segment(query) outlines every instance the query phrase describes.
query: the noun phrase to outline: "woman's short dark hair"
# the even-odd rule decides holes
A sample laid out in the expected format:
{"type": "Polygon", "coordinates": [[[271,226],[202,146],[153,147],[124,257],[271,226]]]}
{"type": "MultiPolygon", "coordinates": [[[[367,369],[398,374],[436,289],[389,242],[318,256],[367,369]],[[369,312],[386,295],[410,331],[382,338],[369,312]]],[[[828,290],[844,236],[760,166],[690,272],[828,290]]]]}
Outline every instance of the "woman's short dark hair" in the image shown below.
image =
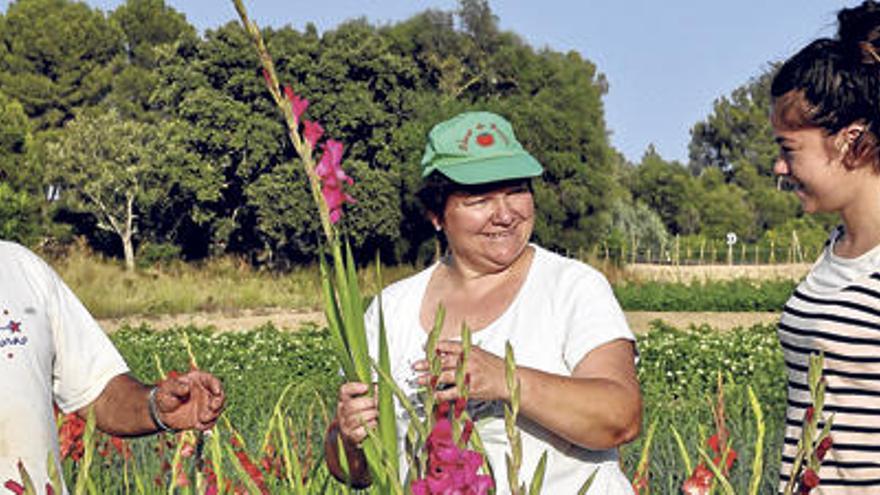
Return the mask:
{"type": "Polygon", "coordinates": [[[773,119],[775,126],[792,129],[819,127],[831,135],[856,122],[866,124],[866,130],[850,149],[849,164],[868,159],[880,172],[880,147],[877,140],[880,135],[880,6],[874,0],[868,0],[857,7],[842,9],[838,14],[838,32],[836,37],[815,40],[785,62],[775,75],[770,88],[774,106],[773,119]]]}
{"type": "Polygon", "coordinates": [[[454,182],[439,172],[434,172],[424,179],[421,188],[417,191],[416,196],[426,211],[433,214],[442,219],[444,210],[448,199],[453,193],[476,194],[486,193],[504,186],[525,183],[532,192],[532,182],[530,178],[516,179],[506,181],[472,185],[467,185],[454,182]]]}

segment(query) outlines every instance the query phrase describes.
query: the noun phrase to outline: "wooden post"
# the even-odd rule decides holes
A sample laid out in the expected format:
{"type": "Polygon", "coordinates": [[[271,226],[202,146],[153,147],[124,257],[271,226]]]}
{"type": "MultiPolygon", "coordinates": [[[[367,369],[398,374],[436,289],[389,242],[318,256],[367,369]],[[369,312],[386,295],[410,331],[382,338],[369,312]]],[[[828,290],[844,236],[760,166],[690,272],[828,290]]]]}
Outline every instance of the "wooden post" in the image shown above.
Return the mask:
{"type": "Polygon", "coordinates": [[[678,266],[680,265],[680,235],[676,233],[675,250],[675,265],[678,266]]]}

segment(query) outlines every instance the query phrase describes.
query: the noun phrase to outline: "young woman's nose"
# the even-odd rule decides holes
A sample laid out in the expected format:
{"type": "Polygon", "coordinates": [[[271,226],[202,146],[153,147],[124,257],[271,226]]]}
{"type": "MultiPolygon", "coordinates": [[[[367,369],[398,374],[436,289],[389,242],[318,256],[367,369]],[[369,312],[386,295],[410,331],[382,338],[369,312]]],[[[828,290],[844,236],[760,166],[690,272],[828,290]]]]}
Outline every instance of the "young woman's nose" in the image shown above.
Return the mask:
{"type": "Polygon", "coordinates": [[[773,170],[774,174],[781,176],[790,175],[790,168],[788,164],[782,157],[778,157],[774,163],[773,170]]]}

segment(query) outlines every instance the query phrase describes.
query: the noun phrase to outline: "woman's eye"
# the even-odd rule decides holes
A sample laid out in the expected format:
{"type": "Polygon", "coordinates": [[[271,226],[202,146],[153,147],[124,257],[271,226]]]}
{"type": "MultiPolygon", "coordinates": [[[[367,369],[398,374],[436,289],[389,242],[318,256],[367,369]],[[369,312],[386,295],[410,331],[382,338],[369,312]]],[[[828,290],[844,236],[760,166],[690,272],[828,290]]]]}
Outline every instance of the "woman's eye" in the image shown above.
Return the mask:
{"type": "Polygon", "coordinates": [[[464,201],[465,206],[478,206],[486,203],[487,199],[484,197],[473,197],[464,201]]]}

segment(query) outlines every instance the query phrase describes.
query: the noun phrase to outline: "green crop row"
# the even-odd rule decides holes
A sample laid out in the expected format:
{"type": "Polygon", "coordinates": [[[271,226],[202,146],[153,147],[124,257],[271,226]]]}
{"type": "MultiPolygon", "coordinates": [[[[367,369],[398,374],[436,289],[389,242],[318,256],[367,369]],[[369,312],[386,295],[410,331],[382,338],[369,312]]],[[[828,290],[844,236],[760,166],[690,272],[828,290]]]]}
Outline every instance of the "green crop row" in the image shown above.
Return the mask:
{"type": "Polygon", "coordinates": [[[729,281],[695,282],[688,284],[669,282],[632,282],[620,283],[614,286],[614,292],[624,310],[633,311],[762,311],[775,312],[780,311],[798,282],[789,280],[763,281],[737,279],[729,281]]]}

